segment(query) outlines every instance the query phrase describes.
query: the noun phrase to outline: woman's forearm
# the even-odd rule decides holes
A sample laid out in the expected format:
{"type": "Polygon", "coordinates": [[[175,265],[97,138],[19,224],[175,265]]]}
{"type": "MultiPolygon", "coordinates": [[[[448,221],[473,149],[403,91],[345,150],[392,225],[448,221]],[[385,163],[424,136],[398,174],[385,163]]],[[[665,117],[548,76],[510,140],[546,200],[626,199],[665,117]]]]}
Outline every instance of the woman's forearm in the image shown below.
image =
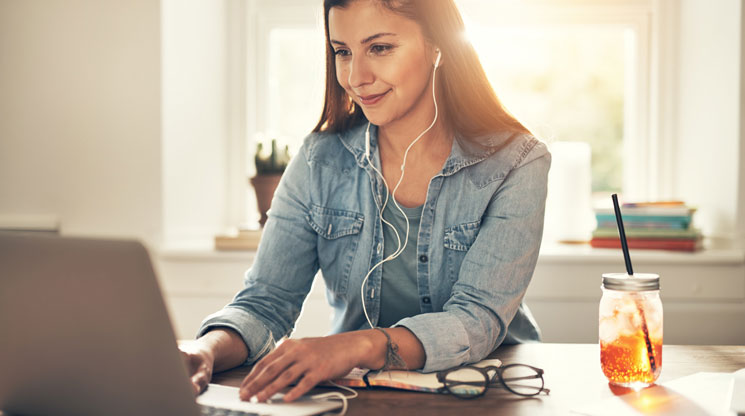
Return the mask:
{"type": "MultiPolygon", "coordinates": [[[[217,328],[208,332],[198,340],[214,354],[214,371],[218,372],[227,370],[243,364],[248,356],[249,352],[241,337],[234,330],[227,328],[217,328]]],[[[398,327],[394,328],[384,328],[391,338],[391,343],[398,345],[398,353],[406,364],[406,369],[413,370],[422,368],[426,358],[423,346],[417,337],[405,327],[398,327]]],[[[359,336],[364,337],[369,346],[369,351],[362,354],[359,361],[359,366],[364,368],[377,369],[382,368],[385,364],[387,353],[387,337],[377,329],[358,331],[359,336]]]]}
{"type": "MultiPolygon", "coordinates": [[[[419,369],[423,367],[426,359],[424,348],[420,341],[411,331],[404,327],[384,328],[390,337],[392,344],[398,345],[398,353],[406,364],[406,369],[411,370],[419,369]]],[[[360,367],[375,369],[381,368],[386,364],[387,348],[387,339],[383,333],[376,329],[360,331],[361,335],[366,337],[369,341],[371,345],[371,353],[363,357],[360,362],[360,367]]]]}
{"type": "Polygon", "coordinates": [[[248,356],[249,352],[243,340],[238,333],[231,329],[222,327],[209,331],[197,340],[211,351],[214,356],[214,372],[218,372],[227,370],[243,364],[248,356]]]}

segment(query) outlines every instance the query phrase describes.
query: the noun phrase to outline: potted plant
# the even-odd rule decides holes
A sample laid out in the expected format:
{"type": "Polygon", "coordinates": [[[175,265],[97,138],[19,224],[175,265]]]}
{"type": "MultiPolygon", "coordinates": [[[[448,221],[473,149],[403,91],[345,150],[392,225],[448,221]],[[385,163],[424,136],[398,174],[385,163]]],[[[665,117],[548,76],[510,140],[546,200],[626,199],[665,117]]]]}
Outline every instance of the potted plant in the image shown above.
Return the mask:
{"type": "Polygon", "coordinates": [[[267,212],[270,207],[274,192],[279,183],[280,179],[290,160],[289,148],[287,145],[281,152],[278,148],[276,139],[272,139],[270,152],[266,152],[262,143],[258,143],[255,157],[256,175],[250,181],[256,193],[257,203],[261,217],[259,223],[263,227],[267,219],[267,212]]]}

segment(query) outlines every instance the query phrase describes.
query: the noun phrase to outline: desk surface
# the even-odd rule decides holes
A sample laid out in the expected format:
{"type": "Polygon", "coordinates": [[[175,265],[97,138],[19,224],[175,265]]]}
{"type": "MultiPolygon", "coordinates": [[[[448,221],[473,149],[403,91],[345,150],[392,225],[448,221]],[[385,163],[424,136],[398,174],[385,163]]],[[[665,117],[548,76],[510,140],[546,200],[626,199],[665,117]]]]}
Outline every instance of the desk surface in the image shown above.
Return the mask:
{"type": "MultiPolygon", "coordinates": [[[[526,399],[511,395],[502,389],[490,389],[483,397],[473,400],[461,400],[450,396],[385,389],[359,390],[359,397],[350,401],[348,415],[425,415],[430,416],[458,414],[463,415],[567,415],[573,407],[629,391],[624,389],[611,389],[600,369],[599,358],[599,346],[595,344],[524,344],[501,347],[490,356],[506,363],[525,363],[545,369],[545,386],[551,390],[550,396],[542,395],[538,398],[526,399]]],[[[663,349],[662,372],[658,382],[663,382],[699,372],[731,372],[745,367],[745,346],[687,346],[665,345],[663,349]]],[[[238,386],[246,373],[247,369],[237,369],[215,375],[213,379],[215,383],[238,386]]]]}

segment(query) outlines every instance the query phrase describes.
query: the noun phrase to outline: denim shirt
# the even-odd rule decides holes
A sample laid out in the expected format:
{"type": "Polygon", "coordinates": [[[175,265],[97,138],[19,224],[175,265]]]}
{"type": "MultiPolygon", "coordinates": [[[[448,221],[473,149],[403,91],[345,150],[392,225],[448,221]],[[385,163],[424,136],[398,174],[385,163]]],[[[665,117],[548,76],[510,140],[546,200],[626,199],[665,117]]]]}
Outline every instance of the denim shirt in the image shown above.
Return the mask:
{"type": "MultiPolygon", "coordinates": [[[[542,234],[550,155],[543,143],[528,134],[517,134],[499,151],[488,153],[456,138],[442,170],[430,180],[419,227],[417,249],[417,279],[420,314],[400,320],[396,325],[408,328],[422,343],[426,356],[423,372],[431,372],[481,360],[504,342],[515,343],[539,339],[539,329],[522,301],[536,265],[542,234]]],[[[232,328],[242,337],[249,350],[248,363],[254,362],[270,351],[277,341],[291,333],[316,273],[320,268],[327,288],[327,299],[334,310],[332,333],[370,328],[362,312],[361,284],[369,269],[383,258],[383,232],[379,209],[385,190],[381,179],[373,170],[365,156],[365,123],[342,133],[314,133],[308,136],[285,172],[276,191],[255,260],[244,279],[245,286],[228,306],[204,319],[198,335],[219,326],[232,328]]],[[[380,314],[381,267],[371,273],[364,291],[364,303],[374,325],[380,314]]],[[[370,160],[380,169],[376,127],[370,129],[370,160]]],[[[488,138],[491,143],[506,139],[506,134],[488,138]]]]}

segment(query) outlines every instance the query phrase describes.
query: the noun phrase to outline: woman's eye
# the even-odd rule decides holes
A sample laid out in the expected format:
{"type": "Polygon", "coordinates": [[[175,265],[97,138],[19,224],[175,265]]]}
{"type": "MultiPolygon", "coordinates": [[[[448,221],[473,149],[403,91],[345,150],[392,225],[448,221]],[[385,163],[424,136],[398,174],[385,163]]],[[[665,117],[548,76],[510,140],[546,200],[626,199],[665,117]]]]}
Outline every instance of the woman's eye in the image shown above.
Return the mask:
{"type": "Polygon", "coordinates": [[[338,57],[345,57],[350,55],[350,53],[348,50],[344,49],[338,49],[333,53],[338,57]]]}
{"type": "Polygon", "coordinates": [[[387,53],[393,49],[393,45],[379,44],[375,44],[370,47],[370,51],[375,54],[383,54],[387,53]]]}

